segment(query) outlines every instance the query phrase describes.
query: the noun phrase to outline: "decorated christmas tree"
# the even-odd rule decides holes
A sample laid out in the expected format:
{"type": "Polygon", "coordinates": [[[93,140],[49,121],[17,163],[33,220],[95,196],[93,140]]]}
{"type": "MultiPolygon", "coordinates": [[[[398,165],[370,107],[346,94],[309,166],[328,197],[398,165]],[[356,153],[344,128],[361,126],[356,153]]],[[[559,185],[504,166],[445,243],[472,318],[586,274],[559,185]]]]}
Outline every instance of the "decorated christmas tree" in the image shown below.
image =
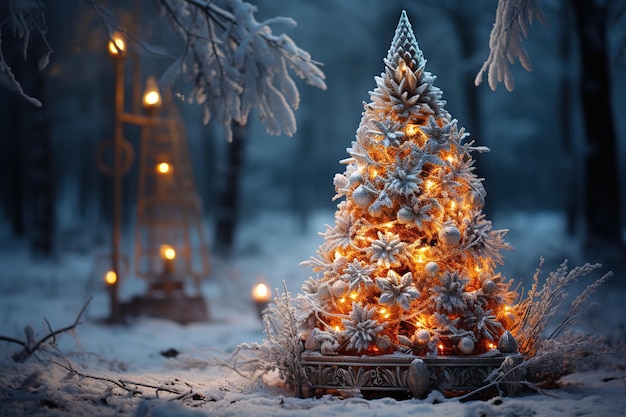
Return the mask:
{"type": "Polygon", "coordinates": [[[441,90],[433,84],[436,77],[425,69],[426,61],[419,47],[407,17],[403,12],[384,63],[385,67],[367,104],[347,158],[341,161],[346,167],[345,173],[334,176],[335,199],[346,198],[338,204],[334,226],[328,226],[316,256],[303,263],[318,274],[305,282],[296,303],[300,336],[307,350],[317,350],[326,355],[377,355],[401,352],[422,356],[476,355],[500,347],[503,352],[516,347],[508,331],[514,320],[509,308],[515,297],[507,280],[493,269],[503,260],[499,250],[511,248],[503,239],[506,230],[494,230],[482,211],[486,193],[479,178],[473,172],[473,152],[489,151],[486,147],[476,146],[445,109],[441,90]]]}

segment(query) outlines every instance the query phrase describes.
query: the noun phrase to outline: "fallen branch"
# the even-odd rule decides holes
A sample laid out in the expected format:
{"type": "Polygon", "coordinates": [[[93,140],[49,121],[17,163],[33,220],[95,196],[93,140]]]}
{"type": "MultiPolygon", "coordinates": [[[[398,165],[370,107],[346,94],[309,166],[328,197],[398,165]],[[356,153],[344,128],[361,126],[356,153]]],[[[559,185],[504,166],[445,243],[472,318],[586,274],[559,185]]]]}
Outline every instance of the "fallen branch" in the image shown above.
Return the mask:
{"type": "Polygon", "coordinates": [[[45,322],[48,327],[49,333],[38,341],[34,341],[34,331],[32,326],[28,325],[25,327],[26,341],[7,336],[0,335],[0,340],[18,344],[23,346],[23,350],[12,355],[12,359],[16,362],[24,362],[31,356],[45,343],[52,339],[51,345],[55,343],[55,339],[57,335],[73,330],[79,323],[84,312],[92,299],[92,297],[89,297],[77,316],[74,322],[70,325],[57,330],[52,331],[51,327],[48,321],[44,318],[45,322]]]}
{"type": "Polygon", "coordinates": [[[66,365],[53,360],[48,360],[52,363],[60,367],[77,376],[105,382],[115,385],[115,386],[128,392],[133,395],[138,395],[143,396],[145,393],[136,387],[141,387],[154,389],[158,398],[160,392],[165,392],[176,395],[175,400],[184,398],[193,393],[193,387],[189,384],[185,382],[184,383],[190,390],[182,392],[176,389],[167,387],[120,379],[117,380],[110,378],[87,374],[79,371],[74,368],[70,362],[66,359],[66,365]]]}

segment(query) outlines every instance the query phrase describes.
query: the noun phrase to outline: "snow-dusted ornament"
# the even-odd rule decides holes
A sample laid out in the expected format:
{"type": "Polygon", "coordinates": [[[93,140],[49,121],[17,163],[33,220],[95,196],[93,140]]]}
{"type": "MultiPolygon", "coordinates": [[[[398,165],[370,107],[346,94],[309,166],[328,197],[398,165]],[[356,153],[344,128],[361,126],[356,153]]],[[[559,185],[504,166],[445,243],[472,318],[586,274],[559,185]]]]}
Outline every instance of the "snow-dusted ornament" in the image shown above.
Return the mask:
{"type": "Polygon", "coordinates": [[[341,298],[346,292],[348,288],[348,284],[345,281],[341,280],[337,280],[337,281],[333,283],[331,287],[331,291],[332,295],[336,298],[341,298]]]}
{"type": "Polygon", "coordinates": [[[318,295],[320,299],[325,300],[330,299],[332,295],[331,288],[327,283],[321,285],[318,289],[318,295]]]}
{"type": "Polygon", "coordinates": [[[457,345],[458,350],[463,354],[467,355],[471,353],[474,349],[475,345],[474,341],[469,337],[462,337],[459,341],[457,345]]]}
{"type": "Polygon", "coordinates": [[[508,330],[503,333],[498,343],[498,350],[503,353],[514,353],[518,351],[518,344],[516,340],[512,334],[508,330]]]}
{"type": "Polygon", "coordinates": [[[438,236],[439,240],[445,247],[452,248],[458,247],[461,239],[461,235],[459,229],[455,226],[445,226],[439,231],[438,236]]]}
{"type": "Polygon", "coordinates": [[[387,351],[391,348],[392,344],[392,342],[388,335],[384,335],[377,338],[376,345],[379,350],[383,352],[387,351]]]}
{"type": "Polygon", "coordinates": [[[362,174],[359,170],[355,170],[349,177],[349,179],[348,179],[350,184],[355,184],[359,183],[363,181],[363,177],[362,174]]]}
{"type": "Polygon", "coordinates": [[[352,197],[354,201],[359,207],[363,208],[367,208],[371,204],[374,199],[374,193],[365,186],[360,184],[353,192],[352,197]]]}
{"type": "Polygon", "coordinates": [[[413,336],[412,341],[412,342],[418,345],[425,345],[429,343],[431,338],[429,331],[425,329],[420,329],[416,331],[415,332],[413,336]]]}
{"type": "Polygon", "coordinates": [[[434,261],[430,261],[425,265],[424,270],[424,271],[428,277],[434,277],[438,275],[440,269],[439,265],[435,262],[434,261]]]}
{"type": "Polygon", "coordinates": [[[397,221],[402,224],[408,224],[414,221],[414,215],[413,211],[410,207],[404,206],[397,212],[397,221]]]}
{"type": "Polygon", "coordinates": [[[494,293],[497,289],[497,285],[494,281],[490,280],[484,280],[482,288],[484,293],[489,294],[494,293]]]}

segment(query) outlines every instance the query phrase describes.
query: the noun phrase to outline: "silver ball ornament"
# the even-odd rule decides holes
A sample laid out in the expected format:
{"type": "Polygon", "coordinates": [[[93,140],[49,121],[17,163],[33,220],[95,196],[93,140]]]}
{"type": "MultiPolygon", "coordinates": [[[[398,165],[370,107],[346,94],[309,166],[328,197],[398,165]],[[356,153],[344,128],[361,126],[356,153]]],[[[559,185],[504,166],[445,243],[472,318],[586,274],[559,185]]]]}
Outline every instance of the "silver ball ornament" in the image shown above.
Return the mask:
{"type": "Polygon", "coordinates": [[[424,268],[426,275],[430,277],[434,277],[438,274],[440,269],[439,265],[435,262],[431,261],[426,264],[424,268]]]}
{"type": "Polygon", "coordinates": [[[412,209],[406,206],[401,208],[400,209],[397,213],[397,221],[402,224],[408,224],[414,221],[414,214],[412,209]]]}
{"type": "Polygon", "coordinates": [[[416,344],[420,345],[424,345],[430,342],[430,334],[427,330],[423,329],[416,330],[413,336],[413,342],[416,344]]]}
{"type": "Polygon", "coordinates": [[[352,184],[360,183],[361,182],[363,178],[361,172],[357,170],[358,171],[354,171],[349,177],[349,182],[352,184]]]}
{"type": "Polygon", "coordinates": [[[445,226],[439,231],[438,236],[440,242],[446,247],[454,248],[459,246],[461,238],[460,232],[458,228],[454,226],[445,226]]]}
{"type": "Polygon", "coordinates": [[[492,293],[496,291],[497,287],[496,283],[491,280],[488,280],[484,281],[482,286],[483,290],[483,292],[488,293],[486,294],[492,293]]]}
{"type": "Polygon", "coordinates": [[[373,194],[363,185],[359,185],[353,192],[352,197],[354,201],[359,207],[364,208],[368,207],[374,198],[373,194]]]}
{"type": "Polygon", "coordinates": [[[458,350],[463,354],[469,354],[473,351],[475,346],[474,342],[471,338],[467,337],[462,337],[459,341],[457,345],[458,350]]]}
{"type": "Polygon", "coordinates": [[[348,286],[346,282],[342,280],[338,280],[332,284],[331,290],[333,297],[338,298],[340,298],[346,293],[348,286]]]}

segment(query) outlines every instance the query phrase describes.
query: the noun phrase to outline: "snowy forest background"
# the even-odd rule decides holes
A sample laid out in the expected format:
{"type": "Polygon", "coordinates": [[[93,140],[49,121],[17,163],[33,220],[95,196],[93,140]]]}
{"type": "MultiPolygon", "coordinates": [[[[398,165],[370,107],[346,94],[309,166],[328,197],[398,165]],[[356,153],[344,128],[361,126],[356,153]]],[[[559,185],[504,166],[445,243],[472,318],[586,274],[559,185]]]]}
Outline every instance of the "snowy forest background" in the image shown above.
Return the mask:
{"type": "MultiPolygon", "coordinates": [[[[354,136],[361,116],[362,102],[367,100],[401,10],[406,8],[427,61],[427,69],[434,73],[448,103],[446,108],[480,145],[491,147],[491,153],[478,157],[477,166],[488,194],[485,211],[496,227],[512,229],[507,238],[516,247],[531,241],[531,252],[507,253],[504,275],[529,277],[542,253],[555,264],[568,257],[573,263],[601,261],[616,272],[624,269],[622,239],[608,239],[609,245],[583,245],[584,223],[585,139],[579,82],[581,74],[578,28],[569,2],[539,1],[548,25],[535,24],[523,44],[533,62],[533,72],[526,72],[518,65],[513,66],[516,88],[508,93],[502,84],[494,93],[485,83],[475,88],[474,79],[488,52],[489,33],[494,21],[497,2],[334,0],[280,2],[257,0],[257,20],[286,15],[298,21],[296,29],[281,28],[323,65],[327,86],[326,92],[298,83],[301,96],[300,108],[296,111],[298,130],[293,138],[269,136],[253,113],[244,142],[236,216],[241,225],[256,225],[263,233],[237,237],[230,248],[216,237],[231,147],[218,127],[203,125],[201,111],[195,104],[179,103],[186,123],[197,188],[202,199],[209,243],[215,261],[261,251],[267,236],[283,229],[311,239],[311,252],[299,259],[280,260],[295,265],[313,253],[324,225],[318,221],[331,222],[334,209],[332,179],[354,136]],[[541,226],[558,241],[536,241],[531,234],[541,226]],[[278,215],[283,221],[263,222],[278,215]]],[[[109,246],[112,183],[93,162],[100,142],[113,136],[113,65],[106,51],[107,35],[90,1],[58,0],[47,6],[48,40],[53,50],[49,66],[39,73],[36,68],[37,40],[33,38],[27,61],[21,59],[21,43],[11,42],[7,27],[3,27],[3,54],[27,92],[40,98],[44,106],[38,109],[16,94],[3,89],[0,98],[0,244],[2,248],[26,247],[33,256],[27,262],[56,259],[69,252],[88,256],[109,246]],[[42,193],[49,195],[52,207],[39,205],[42,193]]],[[[614,120],[620,208],[626,203],[626,120],[621,116],[626,106],[626,67],[624,6],[606,0],[612,108],[614,120]]],[[[182,46],[150,0],[141,2],[140,15],[124,1],[101,1],[127,24],[136,24],[140,40],[176,53],[182,46]]],[[[136,166],[124,177],[124,251],[131,253],[137,174],[136,166]]],[[[162,74],[172,60],[143,51],[141,57],[142,77],[162,74]]],[[[622,209],[613,220],[617,237],[623,235],[626,212],[622,209]]],[[[124,136],[136,145],[139,132],[128,128],[124,136]]],[[[258,265],[259,274],[273,274],[271,265],[258,265]]],[[[293,290],[309,272],[302,270],[294,280],[293,290]]],[[[273,284],[285,277],[270,276],[273,284]]]]}

